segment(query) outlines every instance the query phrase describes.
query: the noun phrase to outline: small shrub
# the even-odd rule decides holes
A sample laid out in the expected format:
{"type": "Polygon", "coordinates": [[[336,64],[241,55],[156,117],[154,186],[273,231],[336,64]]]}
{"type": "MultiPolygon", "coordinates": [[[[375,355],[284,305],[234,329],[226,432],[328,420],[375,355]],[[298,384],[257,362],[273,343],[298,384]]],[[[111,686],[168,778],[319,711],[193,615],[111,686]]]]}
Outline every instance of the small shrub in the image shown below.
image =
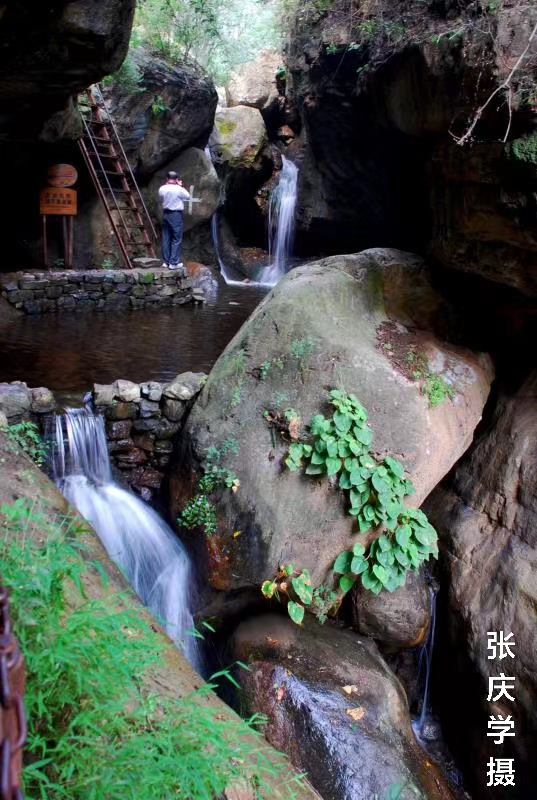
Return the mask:
{"type": "Polygon", "coordinates": [[[430,408],[433,408],[445,401],[447,399],[453,400],[455,393],[453,386],[446,381],[443,376],[430,373],[429,374],[422,388],[422,392],[428,399],[430,408]]]}
{"type": "Polygon", "coordinates": [[[426,356],[423,354],[417,354],[413,349],[409,349],[407,356],[407,362],[412,369],[411,376],[414,380],[421,381],[421,393],[427,397],[430,409],[436,407],[447,399],[453,400],[455,395],[455,388],[440,374],[431,372],[429,368],[426,356]]]}
{"type": "Polygon", "coordinates": [[[158,94],[153,96],[151,107],[152,116],[156,118],[160,116],[166,112],[171,111],[170,107],[165,101],[161,95],[158,94]]]}
{"type": "Polygon", "coordinates": [[[217,528],[217,524],[216,509],[205,494],[199,492],[187,503],[178,518],[178,523],[188,529],[202,528],[206,536],[215,535],[217,528]]]}
{"type": "Polygon", "coordinates": [[[197,492],[185,506],[177,519],[178,523],[188,529],[202,528],[206,536],[214,535],[217,530],[217,521],[216,508],[206,495],[220,488],[230,488],[234,493],[238,490],[240,483],[235,474],[230,470],[220,464],[222,457],[229,453],[237,454],[238,450],[236,439],[228,438],[218,447],[212,446],[207,449],[203,466],[204,473],[197,483],[197,492]]]}

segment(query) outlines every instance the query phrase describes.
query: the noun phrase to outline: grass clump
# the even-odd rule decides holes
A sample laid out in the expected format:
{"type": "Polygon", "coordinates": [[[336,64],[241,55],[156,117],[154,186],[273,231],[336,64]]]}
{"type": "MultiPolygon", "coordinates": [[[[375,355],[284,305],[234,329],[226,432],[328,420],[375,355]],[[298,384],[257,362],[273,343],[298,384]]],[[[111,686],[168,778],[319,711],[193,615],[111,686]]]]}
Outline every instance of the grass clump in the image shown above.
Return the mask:
{"type": "Polygon", "coordinates": [[[0,541],[3,581],[10,589],[13,624],[26,661],[26,684],[25,705],[29,724],[23,777],[26,797],[50,800],[139,800],[142,796],[158,800],[213,800],[237,780],[252,781],[263,798],[265,785],[278,783],[277,768],[264,756],[256,735],[247,726],[208,707],[203,698],[214,687],[210,683],[182,698],[166,698],[152,694],[144,684],[143,675],[159,662],[162,642],[120,594],[101,599],[86,596],[83,579],[94,567],[83,560],[75,539],[76,524],[67,520],[56,526],[20,499],[13,504],[0,506],[4,535],[0,541]]]}

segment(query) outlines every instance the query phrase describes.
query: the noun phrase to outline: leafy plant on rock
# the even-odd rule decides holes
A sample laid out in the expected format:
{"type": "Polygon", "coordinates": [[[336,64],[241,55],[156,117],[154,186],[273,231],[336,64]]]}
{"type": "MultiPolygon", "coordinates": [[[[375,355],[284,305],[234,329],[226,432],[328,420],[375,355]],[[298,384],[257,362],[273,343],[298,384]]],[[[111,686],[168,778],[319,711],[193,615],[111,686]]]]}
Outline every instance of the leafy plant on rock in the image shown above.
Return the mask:
{"type": "MultiPolygon", "coordinates": [[[[289,447],[285,463],[292,472],[304,467],[307,475],[326,475],[343,491],[348,501],[348,513],[356,518],[359,535],[373,531],[378,535],[369,545],[359,542],[337,557],[332,569],[340,594],[349,591],[359,576],[364,588],[376,594],[385,589],[391,592],[404,584],[409,569],[417,569],[431,556],[438,557],[437,534],[421,510],[404,506],[404,498],[415,491],[411,480],[405,477],[403,464],[387,455],[381,462],[370,451],[373,435],[367,421],[367,412],[355,395],[334,388],[330,393],[330,401],[335,410],[330,418],[320,414],[313,416],[309,427],[312,437],[310,442],[293,442],[289,447]]],[[[323,615],[326,619],[328,597],[333,605],[337,598],[334,587],[324,586],[321,592],[312,587],[307,570],[303,570],[287,584],[283,579],[295,571],[291,564],[281,568],[274,579],[263,584],[262,591],[268,597],[291,588],[297,596],[288,611],[293,621],[301,623],[305,606],[315,606],[314,600],[325,600],[323,615]],[[302,604],[302,612],[296,609],[296,603],[302,604]],[[302,582],[309,588],[305,591],[302,582]]]]}
{"type": "Polygon", "coordinates": [[[38,466],[42,466],[46,460],[46,449],[44,444],[40,437],[39,430],[36,424],[29,421],[22,421],[22,422],[14,424],[8,426],[7,433],[10,442],[24,450],[38,466]]]}
{"type": "Polygon", "coordinates": [[[222,466],[220,462],[224,455],[231,452],[236,454],[238,450],[236,441],[232,439],[226,439],[220,448],[214,447],[207,448],[203,467],[204,473],[197,483],[197,492],[187,503],[177,519],[178,523],[188,529],[202,528],[205,534],[209,536],[215,534],[217,529],[217,521],[216,508],[207,495],[221,488],[230,488],[234,493],[238,490],[240,483],[235,474],[230,470],[222,466]]]}
{"type": "Polygon", "coordinates": [[[421,388],[421,393],[427,397],[430,409],[436,407],[447,399],[453,400],[455,393],[454,387],[441,375],[431,372],[424,354],[417,354],[413,348],[408,351],[407,358],[408,364],[413,368],[411,375],[413,379],[422,381],[421,388]]]}

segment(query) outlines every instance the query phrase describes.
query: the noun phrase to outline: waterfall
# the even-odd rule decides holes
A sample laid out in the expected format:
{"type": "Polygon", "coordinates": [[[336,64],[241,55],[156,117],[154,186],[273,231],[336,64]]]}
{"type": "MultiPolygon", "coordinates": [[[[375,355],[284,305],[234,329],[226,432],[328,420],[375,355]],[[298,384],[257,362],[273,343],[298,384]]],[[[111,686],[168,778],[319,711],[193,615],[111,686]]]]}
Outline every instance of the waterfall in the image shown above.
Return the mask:
{"type": "Polygon", "coordinates": [[[436,619],[436,594],[433,588],[429,586],[430,606],[430,624],[427,639],[423,646],[421,647],[418,665],[418,680],[424,674],[422,685],[423,689],[421,700],[420,717],[413,722],[413,729],[418,739],[422,739],[427,738],[426,725],[428,720],[429,688],[434,642],[436,619]]]}
{"type": "Polygon", "coordinates": [[[226,284],[231,285],[251,285],[250,282],[246,282],[245,276],[238,276],[235,271],[229,268],[225,263],[221,255],[218,237],[218,223],[217,212],[215,212],[212,217],[211,222],[211,231],[213,244],[217,258],[220,271],[226,284]]]}
{"type": "Polygon", "coordinates": [[[270,265],[263,269],[258,280],[265,285],[276,285],[288,269],[294,232],[297,191],[298,168],[294,163],[282,155],[282,168],[278,182],[271,194],[269,206],[269,247],[270,265]]]}
{"type": "Polygon", "coordinates": [[[217,213],[213,215],[211,223],[212,239],[220,270],[226,284],[249,286],[275,286],[288,269],[291,250],[293,242],[295,209],[297,196],[297,189],[298,167],[282,154],[282,167],[279,179],[271,194],[269,205],[269,254],[270,264],[261,270],[255,281],[247,280],[225,264],[219,248],[217,213]]]}
{"type": "Polygon", "coordinates": [[[189,609],[188,598],[192,582],[190,561],[181,543],[161,517],[141,500],[113,482],[107,447],[103,418],[83,409],[67,409],[64,415],[56,415],[54,423],[55,445],[52,461],[54,479],[63,494],[92,525],[109,555],[123,572],[142,601],[149,609],[193,666],[197,668],[197,656],[194,638],[186,632],[193,628],[193,619],[189,609]]]}

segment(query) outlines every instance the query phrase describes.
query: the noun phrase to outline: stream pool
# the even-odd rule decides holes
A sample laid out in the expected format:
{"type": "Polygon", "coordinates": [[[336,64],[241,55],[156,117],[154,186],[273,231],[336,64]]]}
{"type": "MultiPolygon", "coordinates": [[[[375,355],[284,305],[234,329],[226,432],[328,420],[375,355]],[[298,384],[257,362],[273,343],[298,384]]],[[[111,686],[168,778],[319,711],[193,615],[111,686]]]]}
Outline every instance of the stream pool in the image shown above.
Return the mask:
{"type": "Polygon", "coordinates": [[[81,397],[95,383],[110,383],[119,378],[140,382],[150,380],[166,382],[185,371],[209,371],[226,345],[269,290],[254,286],[229,286],[220,281],[217,301],[212,305],[188,305],[158,310],[141,310],[113,313],[83,312],[32,316],[22,315],[18,319],[0,320],[0,381],[24,381],[31,387],[43,386],[53,391],[61,402],[81,397]]]}

